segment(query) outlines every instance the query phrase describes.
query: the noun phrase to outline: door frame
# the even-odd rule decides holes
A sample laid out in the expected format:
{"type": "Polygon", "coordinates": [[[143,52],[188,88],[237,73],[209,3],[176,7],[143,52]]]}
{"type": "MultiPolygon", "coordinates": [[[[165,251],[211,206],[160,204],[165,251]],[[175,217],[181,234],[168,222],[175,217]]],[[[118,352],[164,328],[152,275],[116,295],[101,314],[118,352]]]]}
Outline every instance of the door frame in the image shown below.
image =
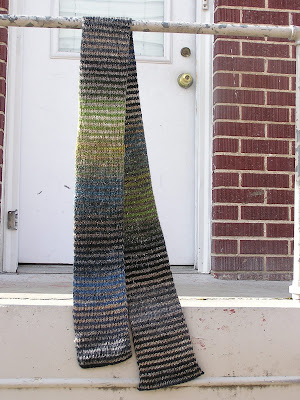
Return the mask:
{"type": "MultiPolygon", "coordinates": [[[[213,75],[213,35],[201,35],[196,35],[196,82],[195,115],[195,237],[194,266],[200,273],[210,273],[211,269],[211,232],[212,210],[212,149],[213,127],[213,85],[212,81],[213,75]],[[205,54],[205,62],[201,62],[202,59],[201,54],[205,54]],[[201,79],[204,75],[205,79],[201,79]]],[[[203,2],[196,1],[196,23],[213,23],[214,19],[214,0],[209,1],[208,9],[203,9],[203,2]]]]}
{"type": "MultiPolygon", "coordinates": [[[[195,269],[202,273],[209,273],[211,269],[211,181],[212,167],[211,162],[212,154],[212,53],[213,35],[196,35],[196,57],[195,124],[195,242],[194,263],[195,269]],[[205,51],[205,62],[200,63],[200,55],[205,51]],[[205,80],[196,78],[206,76],[205,80]]],[[[7,87],[4,146],[3,179],[3,189],[1,219],[1,227],[2,249],[0,270],[4,272],[16,272],[18,265],[18,230],[7,229],[7,219],[8,211],[19,209],[20,157],[21,119],[23,52],[23,28],[10,28],[8,39],[7,87]]],[[[213,16],[213,7],[209,7],[209,10],[202,11],[202,2],[196,2],[196,22],[203,23],[211,23],[213,16]]],[[[10,14],[23,15],[24,0],[20,0],[11,4],[10,9],[10,14]]]]}
{"type": "MultiPolygon", "coordinates": [[[[8,48],[6,88],[6,98],[4,140],[3,169],[3,186],[1,216],[1,235],[2,241],[1,268],[2,272],[16,272],[18,265],[18,230],[11,230],[7,228],[8,210],[19,210],[19,193],[20,171],[20,154],[21,120],[22,88],[23,78],[22,80],[23,61],[23,35],[22,28],[10,28],[8,31],[8,48]]],[[[10,2],[9,7],[9,13],[16,15],[23,15],[24,0],[20,0],[15,2],[10,2]]]]}

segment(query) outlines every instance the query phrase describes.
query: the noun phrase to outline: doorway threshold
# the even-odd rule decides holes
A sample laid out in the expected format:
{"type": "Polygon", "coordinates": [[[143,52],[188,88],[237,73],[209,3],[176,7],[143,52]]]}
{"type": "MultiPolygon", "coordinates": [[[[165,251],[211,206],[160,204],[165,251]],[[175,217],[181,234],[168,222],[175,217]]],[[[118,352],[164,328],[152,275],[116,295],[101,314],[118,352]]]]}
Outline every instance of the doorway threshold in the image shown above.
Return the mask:
{"type": "MultiPolygon", "coordinates": [[[[31,273],[38,274],[73,274],[73,265],[67,264],[18,264],[17,274],[33,274],[31,273]]],[[[179,265],[171,266],[171,270],[173,274],[198,274],[198,271],[191,265],[185,265],[183,266],[179,265]]]]}

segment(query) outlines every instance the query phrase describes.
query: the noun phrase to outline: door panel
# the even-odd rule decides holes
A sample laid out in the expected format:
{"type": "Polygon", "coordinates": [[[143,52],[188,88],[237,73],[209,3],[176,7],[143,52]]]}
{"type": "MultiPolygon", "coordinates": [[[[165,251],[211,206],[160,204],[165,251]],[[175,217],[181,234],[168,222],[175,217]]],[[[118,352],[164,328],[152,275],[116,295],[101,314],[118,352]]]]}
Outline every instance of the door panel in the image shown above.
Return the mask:
{"type": "MultiPolygon", "coordinates": [[[[77,129],[79,60],[50,58],[50,29],[24,28],[23,33],[24,64],[23,73],[20,193],[19,228],[19,263],[73,264],[73,209],[74,187],[74,160],[77,129]]],[[[178,75],[186,71],[195,77],[195,35],[167,34],[171,36],[171,62],[157,62],[157,54],[154,62],[138,62],[137,68],[141,102],[153,187],[159,215],[166,242],[171,264],[176,265],[189,265],[194,263],[194,128],[195,106],[195,84],[188,89],[181,88],[177,82],[178,75]],[[190,47],[191,57],[184,57],[179,53],[182,47],[190,47]]],[[[171,5],[171,20],[195,21],[194,0],[183,3],[179,0],[172,0],[171,5]]],[[[51,8],[50,1],[28,0],[25,5],[24,15],[49,15],[51,8]]]]}

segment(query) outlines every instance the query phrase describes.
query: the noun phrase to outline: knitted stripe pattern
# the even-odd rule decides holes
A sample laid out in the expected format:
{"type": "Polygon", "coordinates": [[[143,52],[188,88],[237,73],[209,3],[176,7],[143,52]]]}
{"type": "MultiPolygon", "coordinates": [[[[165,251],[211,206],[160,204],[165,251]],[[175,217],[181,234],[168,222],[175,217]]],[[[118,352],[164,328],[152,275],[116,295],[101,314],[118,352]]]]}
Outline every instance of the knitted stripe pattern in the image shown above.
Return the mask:
{"type": "Polygon", "coordinates": [[[80,72],[80,109],[76,156],[76,177],[74,231],[74,306],[73,311],[77,356],[80,366],[84,368],[112,364],[125,360],[131,356],[129,329],[130,324],[140,375],[139,390],[155,389],[182,383],[200,376],[202,372],[195,359],[188,331],[176,292],[170,268],[163,235],[158,218],[152,188],[140,106],[132,34],[130,30],[131,20],[93,17],[85,17],[83,27],[80,72]]]}

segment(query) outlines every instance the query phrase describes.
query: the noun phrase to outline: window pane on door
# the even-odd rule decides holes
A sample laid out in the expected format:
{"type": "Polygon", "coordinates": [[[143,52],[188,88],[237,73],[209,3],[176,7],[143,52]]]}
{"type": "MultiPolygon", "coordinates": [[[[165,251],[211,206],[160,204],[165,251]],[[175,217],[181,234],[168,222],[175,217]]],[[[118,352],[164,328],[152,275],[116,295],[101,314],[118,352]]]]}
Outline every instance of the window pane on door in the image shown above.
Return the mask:
{"type": "MultiPolygon", "coordinates": [[[[60,0],[59,5],[59,15],[64,16],[78,16],[76,17],[89,16],[118,17],[130,17],[135,20],[141,20],[164,21],[164,0],[71,0],[60,0]]],[[[136,56],[164,57],[164,40],[163,33],[155,33],[133,32],[135,50],[136,56]]],[[[65,52],[80,53],[81,30],[76,30],[60,29],[58,39],[58,48],[60,52],[65,52]]]]}

